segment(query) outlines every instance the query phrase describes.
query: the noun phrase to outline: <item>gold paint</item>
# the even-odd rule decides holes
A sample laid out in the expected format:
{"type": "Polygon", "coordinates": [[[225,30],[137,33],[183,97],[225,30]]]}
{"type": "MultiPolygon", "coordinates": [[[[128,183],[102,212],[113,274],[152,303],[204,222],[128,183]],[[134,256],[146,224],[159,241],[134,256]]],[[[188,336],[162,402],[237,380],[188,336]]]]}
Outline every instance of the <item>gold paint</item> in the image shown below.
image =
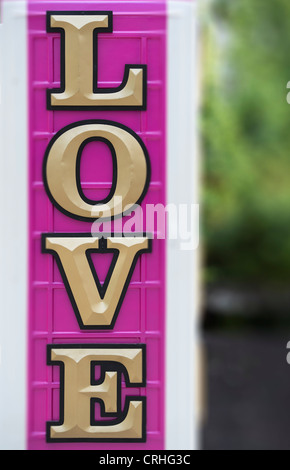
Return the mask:
{"type": "Polygon", "coordinates": [[[135,137],[123,128],[110,124],[103,124],[97,123],[79,125],[65,131],[56,138],[49,151],[46,164],[46,176],[47,186],[54,201],[66,212],[73,217],[90,219],[109,218],[119,215],[133,207],[138,202],[142,195],[146,185],[148,171],[146,158],[143,148],[135,137]],[[108,140],[115,149],[117,170],[116,185],[114,194],[108,202],[92,204],[82,198],[77,185],[76,170],[78,152],[81,146],[86,140],[99,138],[108,140]]]}
{"type": "Polygon", "coordinates": [[[50,28],[62,28],[65,33],[65,77],[65,90],[62,92],[57,92],[51,93],[50,100],[50,106],[66,106],[76,107],[81,106],[120,107],[136,106],[139,107],[143,106],[143,68],[130,68],[127,80],[123,87],[117,91],[102,92],[100,88],[96,94],[93,90],[93,70],[94,66],[93,51],[93,31],[101,28],[102,32],[109,28],[109,16],[104,14],[84,15],[70,15],[52,14],[50,17],[50,28]]]}
{"type": "Polygon", "coordinates": [[[64,366],[64,391],[63,422],[59,424],[50,424],[49,431],[49,439],[142,439],[143,402],[139,400],[130,400],[129,408],[127,414],[122,421],[116,424],[92,425],[90,417],[92,398],[99,399],[104,403],[105,412],[118,412],[120,419],[122,415],[122,410],[118,408],[117,404],[122,398],[116,395],[122,391],[117,386],[117,377],[121,372],[117,369],[121,364],[126,368],[130,382],[143,384],[143,350],[139,348],[100,348],[84,348],[51,348],[51,362],[61,362],[64,366]],[[105,377],[103,382],[97,385],[91,385],[91,364],[94,360],[102,365],[108,361],[116,363],[116,371],[105,372],[105,377]]]}
{"type": "Polygon", "coordinates": [[[47,236],[45,239],[45,249],[54,252],[58,255],[60,262],[76,304],[84,327],[95,327],[110,326],[112,322],[135,258],[141,250],[148,250],[149,246],[149,241],[147,237],[111,237],[107,238],[107,249],[114,249],[118,251],[118,257],[104,296],[105,297],[101,298],[96,283],[86,256],[87,250],[98,250],[99,246],[99,238],[89,237],[51,237],[47,236]]]}

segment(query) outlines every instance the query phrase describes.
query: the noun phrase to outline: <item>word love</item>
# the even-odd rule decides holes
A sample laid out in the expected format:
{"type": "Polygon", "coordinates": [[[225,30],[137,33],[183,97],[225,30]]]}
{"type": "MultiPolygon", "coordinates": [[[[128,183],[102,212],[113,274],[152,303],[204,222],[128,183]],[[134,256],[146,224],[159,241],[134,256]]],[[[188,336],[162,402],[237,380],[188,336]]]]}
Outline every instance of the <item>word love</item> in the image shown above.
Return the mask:
{"type": "MultiPolygon", "coordinates": [[[[150,163],[147,150],[143,142],[134,131],[116,122],[93,119],[75,122],[56,133],[46,149],[43,168],[43,175],[46,191],[53,205],[68,217],[82,221],[105,221],[121,217],[142,201],[148,189],[150,177],[150,163]],[[110,150],[113,163],[113,179],[110,194],[105,200],[95,201],[87,199],[82,192],[80,177],[80,163],[85,146],[92,141],[104,143],[110,150]]],[[[146,346],[142,344],[54,344],[47,347],[47,365],[60,367],[60,420],[47,423],[47,442],[94,441],[107,442],[146,441],[146,397],[127,396],[124,405],[121,392],[125,380],[126,388],[146,387],[146,346]],[[99,403],[103,420],[96,417],[95,403],[99,403]],[[96,366],[100,371],[100,377],[96,378],[96,366]]],[[[138,259],[142,254],[151,252],[152,239],[144,234],[104,234],[97,236],[81,233],[47,233],[42,235],[42,252],[54,256],[81,330],[113,329],[138,259]],[[91,258],[92,253],[113,253],[113,260],[104,284],[100,283],[91,258]]],[[[61,85],[59,89],[47,90],[47,108],[56,112],[64,110],[146,110],[147,76],[145,65],[124,65],[123,81],[119,87],[110,89],[98,88],[98,34],[113,32],[113,12],[47,12],[47,32],[61,34],[61,85]]]]}

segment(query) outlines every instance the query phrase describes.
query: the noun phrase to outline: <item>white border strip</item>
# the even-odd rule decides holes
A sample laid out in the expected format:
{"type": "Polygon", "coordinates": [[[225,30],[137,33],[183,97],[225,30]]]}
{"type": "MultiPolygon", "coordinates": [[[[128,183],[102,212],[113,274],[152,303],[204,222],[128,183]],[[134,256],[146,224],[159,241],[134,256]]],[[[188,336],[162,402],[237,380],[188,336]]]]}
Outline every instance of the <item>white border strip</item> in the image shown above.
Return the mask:
{"type": "Polygon", "coordinates": [[[28,212],[27,207],[28,183],[27,170],[28,162],[27,139],[27,26],[26,1],[3,0],[1,4],[0,47],[0,169],[0,211],[1,217],[0,244],[0,297],[1,301],[0,318],[0,450],[24,450],[26,446],[26,377],[27,365],[26,361],[27,327],[27,240],[28,212]]]}
{"type": "MultiPolygon", "coordinates": [[[[181,251],[180,240],[167,240],[167,282],[166,383],[166,450],[196,450],[198,446],[198,418],[199,414],[198,395],[198,288],[198,251],[181,251]]],[[[168,0],[168,69],[167,73],[168,93],[167,102],[168,106],[167,147],[167,204],[186,204],[190,206],[198,203],[198,185],[197,118],[197,39],[196,2],[188,1],[168,0]]]]}

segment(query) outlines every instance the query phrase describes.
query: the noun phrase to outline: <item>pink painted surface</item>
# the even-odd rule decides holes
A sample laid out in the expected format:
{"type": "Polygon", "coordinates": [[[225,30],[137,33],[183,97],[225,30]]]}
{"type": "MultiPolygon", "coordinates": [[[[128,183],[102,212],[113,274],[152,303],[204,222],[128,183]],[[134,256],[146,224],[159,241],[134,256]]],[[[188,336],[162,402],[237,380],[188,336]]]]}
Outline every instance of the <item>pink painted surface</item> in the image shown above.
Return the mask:
{"type": "MultiPolygon", "coordinates": [[[[143,255],[139,258],[126,295],[113,330],[97,331],[80,330],[78,323],[53,256],[41,253],[41,234],[49,232],[59,233],[64,232],[79,233],[90,232],[92,224],[74,220],[61,213],[53,206],[45,192],[42,176],[42,166],[45,150],[54,134],[68,124],[87,119],[106,119],[118,122],[129,127],[141,137],[148,150],[151,163],[151,180],[148,192],[142,204],[165,204],[166,116],[166,1],[92,1],[78,2],[29,0],[29,89],[30,199],[29,348],[28,419],[28,449],[131,449],[164,450],[164,432],[165,420],[164,411],[165,391],[164,387],[165,319],[165,240],[153,240],[152,253],[143,255]],[[62,344],[143,343],[147,345],[147,387],[138,389],[123,389],[123,401],[126,394],[147,396],[147,443],[46,443],[46,421],[59,420],[59,368],[46,365],[46,346],[53,343],[62,344]],[[46,111],[46,90],[60,86],[60,34],[46,33],[46,12],[50,10],[109,10],[113,12],[113,33],[99,34],[99,49],[98,78],[100,87],[116,87],[122,82],[125,64],[148,64],[148,103],[146,111],[46,111]]],[[[84,151],[81,164],[81,184],[85,195],[91,199],[103,199],[109,192],[112,180],[112,162],[107,147],[100,143],[90,143],[84,151]]],[[[99,255],[94,258],[99,281],[103,281],[109,266],[109,257],[99,255]]]]}

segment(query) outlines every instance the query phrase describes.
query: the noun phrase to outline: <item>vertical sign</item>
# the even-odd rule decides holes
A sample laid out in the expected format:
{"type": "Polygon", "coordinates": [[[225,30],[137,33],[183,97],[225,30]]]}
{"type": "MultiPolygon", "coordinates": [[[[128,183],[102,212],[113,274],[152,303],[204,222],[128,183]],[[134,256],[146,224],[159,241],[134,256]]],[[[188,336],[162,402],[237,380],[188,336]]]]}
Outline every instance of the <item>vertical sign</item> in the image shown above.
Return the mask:
{"type": "Polygon", "coordinates": [[[196,17],[194,0],[87,0],[83,2],[66,0],[0,0],[0,91],[0,209],[3,225],[0,235],[1,262],[0,267],[0,448],[42,450],[145,450],[150,457],[150,450],[190,450],[197,447],[198,402],[197,397],[198,289],[197,220],[193,219],[193,205],[198,203],[198,172],[196,120],[196,17]],[[165,217],[170,207],[176,217],[166,230],[165,217]]]}
{"type": "Polygon", "coordinates": [[[165,445],[164,419],[165,405],[164,359],[165,349],[165,240],[156,238],[155,227],[147,225],[144,208],[148,205],[165,204],[166,164],[165,154],[166,124],[166,2],[87,2],[29,1],[29,11],[30,207],[29,435],[29,449],[162,449],[165,445]]]}

